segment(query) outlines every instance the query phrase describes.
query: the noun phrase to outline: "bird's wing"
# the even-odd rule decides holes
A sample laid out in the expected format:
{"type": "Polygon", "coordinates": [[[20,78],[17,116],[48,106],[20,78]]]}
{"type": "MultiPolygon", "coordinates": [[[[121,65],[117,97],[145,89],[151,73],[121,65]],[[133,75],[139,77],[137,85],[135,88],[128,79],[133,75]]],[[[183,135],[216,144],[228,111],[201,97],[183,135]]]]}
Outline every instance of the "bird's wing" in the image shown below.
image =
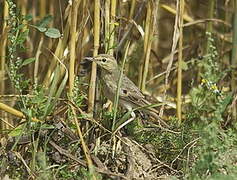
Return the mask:
{"type": "MultiPolygon", "coordinates": [[[[140,107],[152,105],[145,99],[145,97],[141,92],[137,86],[129,79],[124,75],[123,74],[121,85],[120,87],[119,98],[125,102],[129,102],[129,104],[133,104],[133,108],[136,107],[140,107]]],[[[106,81],[106,85],[109,90],[108,92],[113,96],[114,96],[117,90],[117,85],[118,77],[113,77],[110,75],[106,75],[104,79],[106,81]],[[111,81],[111,79],[113,79],[116,81],[111,81]]],[[[151,107],[148,107],[141,110],[148,114],[150,114],[153,118],[158,119],[165,127],[169,127],[168,126],[158,115],[158,111],[155,109],[151,107]]]]}
{"type": "MultiPolygon", "coordinates": [[[[143,95],[139,89],[129,78],[124,75],[123,74],[121,85],[120,87],[119,98],[125,102],[130,102],[128,103],[134,104],[134,107],[141,107],[145,106],[150,105],[152,104],[145,100],[145,96],[143,95]]],[[[108,74],[104,76],[104,80],[107,88],[109,89],[107,96],[108,96],[108,94],[113,94],[111,99],[112,99],[113,102],[113,97],[116,93],[117,89],[117,85],[118,77],[112,77],[112,75],[108,75],[108,74]],[[115,79],[115,81],[111,81],[111,79],[115,79]]],[[[154,112],[158,112],[153,108],[147,108],[150,110],[154,112]]]]}
{"type": "MultiPolygon", "coordinates": [[[[126,101],[130,101],[128,102],[132,103],[138,107],[148,106],[152,104],[146,100],[145,97],[136,85],[129,79],[125,76],[123,76],[121,87],[120,95],[120,99],[124,99],[126,101]]],[[[155,108],[149,107],[144,108],[148,110],[148,111],[152,111],[154,113],[158,114],[158,112],[155,108]]]]}
{"type": "Polygon", "coordinates": [[[131,96],[131,98],[138,99],[136,100],[143,98],[144,98],[144,96],[135,84],[128,78],[124,75],[122,78],[121,89],[121,95],[127,97],[127,96],[131,96]]]}

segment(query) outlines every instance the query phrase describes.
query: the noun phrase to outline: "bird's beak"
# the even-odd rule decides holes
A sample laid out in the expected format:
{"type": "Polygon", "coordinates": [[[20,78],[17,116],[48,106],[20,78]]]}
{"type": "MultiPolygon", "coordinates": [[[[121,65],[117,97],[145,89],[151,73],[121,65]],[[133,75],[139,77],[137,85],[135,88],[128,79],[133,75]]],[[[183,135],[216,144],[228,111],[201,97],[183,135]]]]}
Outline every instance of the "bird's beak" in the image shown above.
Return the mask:
{"type": "Polygon", "coordinates": [[[92,57],[85,57],[82,59],[90,61],[94,61],[94,58],[92,57]]]}

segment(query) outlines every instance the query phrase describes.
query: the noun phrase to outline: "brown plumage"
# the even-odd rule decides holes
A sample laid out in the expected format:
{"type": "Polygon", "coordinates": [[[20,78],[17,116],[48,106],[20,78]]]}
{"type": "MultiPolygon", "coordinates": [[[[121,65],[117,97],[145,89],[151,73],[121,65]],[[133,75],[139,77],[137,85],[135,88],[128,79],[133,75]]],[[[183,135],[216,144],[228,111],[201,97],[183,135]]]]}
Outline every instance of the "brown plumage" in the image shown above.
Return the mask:
{"type": "MultiPolygon", "coordinates": [[[[134,108],[143,107],[140,110],[150,115],[156,119],[161,120],[158,114],[157,110],[151,107],[145,107],[151,105],[145,98],[145,97],[141,92],[137,86],[125,75],[123,73],[122,78],[119,94],[119,105],[120,105],[130,111],[134,108]]],[[[97,64],[101,69],[101,74],[100,76],[103,82],[103,90],[106,97],[112,101],[114,101],[115,95],[116,97],[117,87],[118,83],[120,74],[120,69],[115,58],[112,56],[105,54],[101,54],[97,56],[92,58],[87,58],[87,59],[97,63],[97,64]]]]}

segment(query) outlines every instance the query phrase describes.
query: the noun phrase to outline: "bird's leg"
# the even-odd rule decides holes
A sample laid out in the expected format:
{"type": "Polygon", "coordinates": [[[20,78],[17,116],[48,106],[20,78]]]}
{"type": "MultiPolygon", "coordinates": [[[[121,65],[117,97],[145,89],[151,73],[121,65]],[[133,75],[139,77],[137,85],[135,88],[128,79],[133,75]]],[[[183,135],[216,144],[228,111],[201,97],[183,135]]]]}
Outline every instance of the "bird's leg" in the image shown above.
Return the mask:
{"type": "Polygon", "coordinates": [[[136,113],[135,115],[134,111],[132,111],[132,109],[129,111],[130,113],[131,118],[126,121],[118,126],[114,132],[115,133],[125,126],[131,122],[136,118],[136,113]]]}

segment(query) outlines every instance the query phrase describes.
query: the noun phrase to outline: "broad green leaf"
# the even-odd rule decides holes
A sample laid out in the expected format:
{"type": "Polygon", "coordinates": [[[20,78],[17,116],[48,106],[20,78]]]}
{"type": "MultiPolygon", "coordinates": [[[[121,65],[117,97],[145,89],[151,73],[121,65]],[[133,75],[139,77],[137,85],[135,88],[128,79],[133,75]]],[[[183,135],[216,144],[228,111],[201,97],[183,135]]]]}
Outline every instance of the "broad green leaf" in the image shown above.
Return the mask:
{"type": "Polygon", "coordinates": [[[220,113],[223,113],[225,111],[227,107],[231,102],[233,98],[231,94],[230,94],[226,96],[221,103],[220,109],[220,113]]]}
{"type": "Polygon", "coordinates": [[[41,20],[38,22],[36,26],[39,27],[47,27],[48,24],[52,21],[53,17],[50,15],[45,16],[42,20],[41,20]]]}
{"type": "Polygon", "coordinates": [[[27,58],[29,59],[25,59],[22,64],[22,66],[25,66],[35,61],[35,58],[27,58]]]}
{"type": "Polygon", "coordinates": [[[27,14],[29,15],[25,15],[24,18],[26,21],[31,21],[33,17],[32,16],[31,14],[27,14]]]}
{"type": "Polygon", "coordinates": [[[188,66],[186,62],[182,61],[181,62],[181,68],[186,71],[187,69],[188,71],[188,66]]]}
{"type": "Polygon", "coordinates": [[[20,33],[20,34],[17,39],[16,42],[17,40],[17,44],[21,44],[25,42],[26,38],[27,38],[29,33],[29,29],[26,29],[24,32],[20,33]]]}
{"type": "Polygon", "coordinates": [[[61,37],[61,34],[59,30],[55,28],[49,28],[45,33],[45,35],[51,38],[57,38],[61,37]]]}
{"type": "Polygon", "coordinates": [[[18,126],[14,129],[8,134],[9,136],[14,137],[21,135],[24,128],[24,124],[22,124],[18,126]]]}

